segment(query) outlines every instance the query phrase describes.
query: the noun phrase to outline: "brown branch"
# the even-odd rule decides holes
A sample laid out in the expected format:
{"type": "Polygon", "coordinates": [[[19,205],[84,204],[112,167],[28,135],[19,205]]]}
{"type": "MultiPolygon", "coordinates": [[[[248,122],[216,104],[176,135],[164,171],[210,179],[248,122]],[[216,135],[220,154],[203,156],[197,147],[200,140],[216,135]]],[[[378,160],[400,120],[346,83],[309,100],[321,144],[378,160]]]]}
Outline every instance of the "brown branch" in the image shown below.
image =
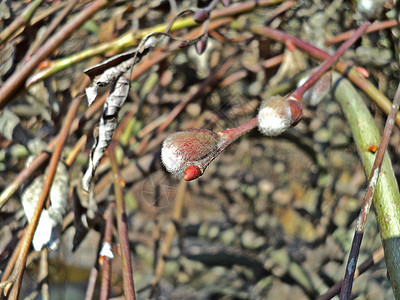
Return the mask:
{"type": "Polygon", "coordinates": [[[21,15],[16,18],[11,24],[0,33],[0,45],[4,43],[11,38],[12,35],[19,29],[29,22],[37,9],[43,1],[44,0],[36,0],[31,3],[24,11],[21,15]]]}
{"type": "Polygon", "coordinates": [[[46,29],[45,33],[41,36],[39,40],[35,41],[34,45],[29,49],[29,55],[35,52],[40,45],[50,37],[50,36],[59,25],[70,13],[74,7],[79,1],[80,0],[72,0],[72,1],[68,3],[68,4],[59,15],[54,18],[51,23],[46,29]]]}
{"type": "MultiPolygon", "coordinates": [[[[108,300],[109,294],[110,283],[111,271],[111,257],[105,255],[102,264],[102,274],[101,281],[100,296],[99,300],[108,300]]],[[[110,202],[107,209],[106,214],[106,223],[104,236],[103,245],[107,243],[112,246],[112,238],[113,220],[115,203],[110,202]]]]}
{"type": "Polygon", "coordinates": [[[179,224],[182,214],[185,198],[186,187],[187,185],[185,181],[181,180],[179,184],[176,196],[173,213],[172,222],[170,222],[166,235],[164,244],[162,250],[162,252],[157,264],[154,277],[151,284],[153,293],[157,286],[159,281],[162,277],[166,262],[168,256],[170,251],[173,239],[177,230],[176,224],[179,224]]]}
{"type": "Polygon", "coordinates": [[[107,5],[109,1],[107,0],[95,0],[75,17],[72,21],[68,23],[63,27],[42,46],[26,63],[22,65],[20,69],[13,73],[13,74],[4,84],[0,89],[0,111],[11,101],[13,96],[24,83],[25,81],[39,63],[47,57],[79,27],[89,18],[100,9],[107,5]]]}
{"type": "Polygon", "coordinates": [[[11,279],[15,282],[10,294],[9,299],[16,300],[19,294],[24,270],[28,253],[40,216],[43,207],[48,195],[61,154],[62,150],[70,129],[74,117],[78,109],[82,97],[78,97],[72,102],[64,123],[59,135],[58,142],[53,153],[49,164],[49,168],[45,179],[44,184],[35,209],[31,220],[27,227],[24,235],[22,239],[22,245],[19,258],[17,260],[11,279]]]}
{"type": "MultiPolygon", "coordinates": [[[[378,31],[384,29],[391,28],[396,26],[400,26],[400,19],[390,19],[392,20],[387,20],[371,24],[366,30],[365,33],[369,33],[378,31]]],[[[346,40],[354,33],[354,29],[340,34],[325,41],[325,45],[327,46],[341,42],[346,40]]]]}
{"type": "MultiPolygon", "coordinates": [[[[391,107],[391,103],[388,98],[379,91],[376,87],[363,77],[360,73],[350,66],[340,61],[335,64],[336,70],[348,77],[350,81],[367,94],[380,108],[384,113],[389,114],[391,107]]],[[[249,27],[251,32],[261,35],[280,41],[284,43],[288,41],[292,42],[297,47],[302,50],[307,52],[310,55],[318,59],[323,60],[327,59],[330,55],[327,53],[309,44],[282,31],[263,26],[254,25],[249,27]]],[[[396,121],[397,126],[400,127],[400,114],[397,114],[396,121]]]]}
{"type": "MultiPolygon", "coordinates": [[[[358,267],[354,275],[354,279],[358,279],[357,278],[371,267],[381,261],[384,257],[384,252],[383,247],[382,247],[377,250],[358,267]]],[[[317,300],[328,300],[339,294],[343,283],[343,279],[332,286],[329,290],[319,297],[318,296],[317,300]]]]}
{"type": "Polygon", "coordinates": [[[127,222],[128,218],[126,214],[123,193],[121,185],[122,179],[120,175],[120,172],[115,154],[115,140],[110,145],[108,149],[108,153],[111,163],[113,175],[113,179],[115,196],[116,200],[117,218],[118,236],[121,249],[121,260],[123,271],[123,283],[124,293],[125,299],[135,300],[135,292],[133,278],[129,244],[128,233],[128,227],[127,222]]]}

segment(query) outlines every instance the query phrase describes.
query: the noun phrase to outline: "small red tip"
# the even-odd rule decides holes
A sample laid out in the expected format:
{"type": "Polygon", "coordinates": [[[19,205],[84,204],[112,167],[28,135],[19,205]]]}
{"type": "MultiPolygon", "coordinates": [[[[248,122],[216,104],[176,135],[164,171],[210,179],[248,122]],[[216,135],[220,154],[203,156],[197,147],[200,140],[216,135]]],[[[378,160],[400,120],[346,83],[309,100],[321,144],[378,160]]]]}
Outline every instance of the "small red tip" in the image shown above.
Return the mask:
{"type": "Polygon", "coordinates": [[[293,43],[294,42],[289,41],[288,40],[285,44],[288,50],[293,51],[297,48],[296,47],[293,43]]]}
{"type": "Polygon", "coordinates": [[[364,68],[360,66],[356,66],[355,68],[363,77],[368,78],[369,76],[369,72],[364,68]]]}
{"type": "Polygon", "coordinates": [[[52,63],[48,60],[43,60],[45,61],[40,62],[38,66],[39,69],[44,69],[50,66],[51,64],[52,63]]]}
{"type": "Polygon", "coordinates": [[[184,175],[183,177],[185,181],[190,181],[196,179],[202,175],[203,173],[201,169],[197,166],[193,165],[195,166],[190,166],[184,171],[184,175]]]}

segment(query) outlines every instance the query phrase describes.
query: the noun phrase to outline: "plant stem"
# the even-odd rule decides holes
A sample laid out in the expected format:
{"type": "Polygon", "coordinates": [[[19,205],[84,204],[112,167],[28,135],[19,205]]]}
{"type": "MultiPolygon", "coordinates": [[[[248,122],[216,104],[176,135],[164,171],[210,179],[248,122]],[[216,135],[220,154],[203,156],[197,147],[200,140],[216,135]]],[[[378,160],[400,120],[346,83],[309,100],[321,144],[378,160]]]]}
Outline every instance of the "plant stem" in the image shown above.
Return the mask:
{"type": "Polygon", "coordinates": [[[348,299],[350,298],[355,269],[357,263],[362,237],[364,232],[368,214],[372,203],[372,199],[379,176],[383,160],[394,125],[394,119],[399,109],[400,101],[400,85],[399,83],[392,106],[392,109],[387,119],[382,136],[371,172],[368,183],[361,210],[357,220],[356,229],[347,265],[343,284],[340,296],[340,299],[348,299]]]}
{"type": "MultiPolygon", "coordinates": [[[[383,247],[382,247],[377,250],[360,265],[357,269],[354,275],[354,279],[356,279],[357,278],[371,267],[376,264],[380,262],[384,257],[384,252],[383,247]]],[[[318,300],[328,300],[339,294],[342,286],[343,280],[341,280],[334,285],[326,292],[321,296],[316,299],[318,300]]]]}
{"type": "Polygon", "coordinates": [[[128,218],[126,214],[124,199],[121,185],[122,179],[120,175],[120,172],[115,154],[115,142],[113,141],[108,148],[108,152],[111,163],[113,176],[114,189],[116,201],[117,224],[118,234],[119,241],[121,249],[121,261],[123,272],[123,286],[125,299],[136,300],[135,291],[133,279],[132,268],[128,235],[128,227],[127,222],[128,218]]]}
{"type": "Polygon", "coordinates": [[[223,148],[222,150],[228,145],[244,134],[248,132],[256,127],[258,122],[257,118],[254,118],[249,121],[235,128],[231,128],[224,130],[220,132],[221,138],[224,141],[221,144],[220,148],[224,147],[223,148]]]}
{"type": "MultiPolygon", "coordinates": [[[[37,82],[70,66],[83,60],[94,56],[103,54],[111,50],[118,52],[125,50],[138,44],[141,39],[150,33],[163,32],[167,29],[168,25],[169,24],[165,23],[133,32],[128,32],[108,42],[106,42],[64,58],[53,61],[49,67],[41,71],[40,70],[40,75],[36,74],[30,79],[28,84],[29,86],[37,82]]],[[[232,6],[212,11],[209,18],[211,21],[236,15],[246,13],[257,7],[262,7],[277,4],[283,2],[283,0],[260,0],[258,1],[251,1],[242,3],[238,3],[232,6]]],[[[194,27],[200,25],[196,22],[195,22],[192,16],[190,16],[176,20],[170,29],[171,32],[186,28],[194,27]]]]}
{"type": "Polygon", "coordinates": [[[345,51],[357,41],[359,37],[363,34],[370,23],[365,21],[362,26],[358,28],[350,38],[346,42],[341,45],[334,55],[328,57],[318,69],[305,83],[290,94],[287,98],[291,100],[299,101],[301,102],[303,95],[327,70],[342,56],[345,51]]]}
{"type": "Polygon", "coordinates": [[[162,250],[161,256],[157,263],[154,277],[151,284],[153,292],[156,288],[158,283],[161,278],[165,268],[166,260],[169,254],[172,244],[173,239],[177,230],[177,226],[176,226],[179,222],[181,218],[185,200],[185,196],[187,184],[184,180],[181,180],[178,186],[176,197],[174,203],[172,222],[170,222],[166,235],[164,244],[162,250]]]}
{"type": "MultiPolygon", "coordinates": [[[[384,155],[381,172],[379,180],[376,185],[374,196],[374,205],[385,254],[385,258],[395,298],[400,300],[400,266],[397,259],[400,255],[400,205],[399,207],[400,197],[397,182],[393,172],[393,169],[388,155],[384,155]]],[[[341,106],[345,116],[349,123],[356,146],[367,176],[371,176],[373,166],[375,159],[375,155],[368,150],[369,145],[379,143],[380,137],[379,132],[371,115],[363,100],[349,81],[341,77],[334,73],[332,78],[334,87],[333,92],[334,96],[341,106]]]]}
{"type": "Polygon", "coordinates": [[[40,5],[43,1],[44,0],[35,0],[25,9],[23,13],[19,16],[6,28],[0,33],[0,45],[4,44],[16,31],[29,22],[36,10],[40,5]]]}
{"type": "Polygon", "coordinates": [[[70,129],[74,117],[78,109],[82,97],[78,97],[72,102],[63,126],[60,132],[58,142],[51,157],[45,181],[35,209],[32,218],[29,223],[24,234],[19,258],[16,263],[13,273],[11,277],[14,281],[14,285],[9,296],[9,299],[16,300],[18,297],[21,285],[22,279],[28,253],[43,207],[48,195],[60,157],[62,150],[70,129]]]}
{"type": "Polygon", "coordinates": [[[388,117],[387,118],[381,141],[378,148],[378,152],[376,155],[374,164],[371,170],[371,174],[368,181],[368,184],[359,216],[358,216],[356,228],[350,253],[347,263],[346,271],[340,295],[340,299],[349,299],[350,297],[354,274],[361,245],[361,240],[364,233],[365,226],[370,208],[372,203],[372,198],[374,195],[376,183],[377,183],[381,169],[383,158],[386,152],[387,147],[389,143],[389,139],[392,133],[394,124],[394,119],[399,109],[400,101],[400,83],[393,101],[392,108],[388,117]]]}
{"type": "MultiPolygon", "coordinates": [[[[380,108],[384,113],[389,114],[391,107],[391,103],[388,98],[384,95],[371,83],[360,74],[360,73],[350,66],[340,61],[335,64],[336,70],[348,77],[351,82],[367,94],[380,108]]],[[[284,43],[288,41],[292,42],[295,46],[316,58],[321,60],[325,60],[329,58],[329,54],[311,45],[284,32],[263,26],[253,25],[249,27],[251,32],[261,35],[280,41],[284,43]]],[[[396,121],[397,126],[400,127],[400,114],[397,114],[396,121]]]]}
{"type": "Polygon", "coordinates": [[[0,89],[0,111],[11,101],[13,96],[24,83],[25,81],[37,65],[48,56],[78,28],[97,11],[107,5],[109,1],[107,0],[95,0],[75,17],[72,21],[68,23],[47,41],[36,53],[31,56],[31,58],[16,71],[9,78],[0,89]]]}
{"type": "Polygon", "coordinates": [[[201,169],[202,173],[207,167],[217,156],[221,154],[223,150],[238,138],[244,134],[257,127],[258,121],[257,116],[249,121],[235,128],[231,128],[222,131],[218,134],[222,137],[218,143],[216,150],[209,155],[203,159],[197,162],[196,165],[201,169]]]}
{"type": "Polygon", "coordinates": [[[70,13],[74,7],[80,1],[78,0],[72,0],[63,10],[60,14],[59,14],[53,19],[43,35],[39,39],[35,41],[33,46],[29,49],[29,51],[28,55],[29,55],[35,52],[40,45],[50,37],[50,36],[59,25],[70,13]]]}
{"type": "MultiPolygon", "coordinates": [[[[369,33],[377,31],[384,29],[391,28],[396,26],[400,26],[400,19],[392,19],[388,20],[385,20],[380,22],[376,22],[372,24],[366,29],[365,33],[369,33]]],[[[340,34],[332,38],[328,39],[325,41],[325,45],[327,46],[347,40],[354,32],[354,30],[352,30],[340,34]]]]}
{"type": "MultiPolygon", "coordinates": [[[[105,255],[102,267],[101,287],[100,290],[100,300],[105,300],[109,299],[110,280],[111,274],[111,258],[105,255]]],[[[106,214],[106,223],[104,237],[103,246],[105,243],[109,243],[109,245],[112,245],[112,239],[113,221],[114,209],[115,205],[113,202],[109,202],[106,214]]]]}

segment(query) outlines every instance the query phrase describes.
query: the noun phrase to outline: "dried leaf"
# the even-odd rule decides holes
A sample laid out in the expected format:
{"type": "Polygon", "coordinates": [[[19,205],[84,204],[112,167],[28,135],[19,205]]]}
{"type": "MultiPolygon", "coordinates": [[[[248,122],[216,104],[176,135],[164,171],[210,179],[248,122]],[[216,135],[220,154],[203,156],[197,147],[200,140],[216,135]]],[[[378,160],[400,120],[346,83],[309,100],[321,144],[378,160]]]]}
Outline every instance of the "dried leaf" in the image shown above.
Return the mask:
{"type": "Polygon", "coordinates": [[[115,82],[135,64],[147,53],[150,48],[155,45],[150,41],[153,39],[149,39],[142,47],[147,47],[143,49],[139,49],[121,54],[113,57],[89,69],[85,70],[85,73],[92,78],[100,73],[102,73],[98,79],[93,82],[93,84],[86,89],[86,93],[88,100],[88,105],[90,106],[96,98],[98,93],[98,88],[101,87],[107,86],[115,82]],[[138,54],[135,56],[136,52],[138,54]]]}
{"type": "Polygon", "coordinates": [[[296,74],[308,68],[308,64],[305,57],[301,51],[297,49],[291,50],[287,48],[284,53],[284,58],[282,63],[274,77],[270,79],[269,86],[273,86],[277,84],[287,78],[291,78],[295,74],[296,74]]]}
{"type": "Polygon", "coordinates": [[[15,69],[16,65],[16,53],[15,46],[16,48],[15,42],[8,42],[10,43],[6,43],[2,49],[0,49],[0,77],[2,81],[6,80],[12,73],[15,69]]]}
{"type": "MultiPolygon", "coordinates": [[[[61,161],[57,167],[52,185],[49,193],[49,197],[51,205],[48,209],[43,209],[34,235],[32,243],[35,250],[40,252],[45,246],[55,251],[58,247],[59,243],[59,239],[63,218],[65,214],[67,206],[69,182],[69,175],[66,167],[61,161]]],[[[30,221],[32,217],[45,180],[45,175],[40,175],[34,179],[32,183],[24,189],[21,196],[21,200],[26,217],[30,221]]]]}
{"type": "Polygon", "coordinates": [[[93,145],[89,159],[88,169],[82,179],[82,188],[87,191],[89,190],[90,182],[100,161],[104,154],[104,153],[111,142],[114,132],[117,126],[118,114],[120,108],[127,98],[130,86],[130,81],[122,75],[114,85],[104,105],[104,111],[99,123],[99,129],[98,136],[93,145]]]}

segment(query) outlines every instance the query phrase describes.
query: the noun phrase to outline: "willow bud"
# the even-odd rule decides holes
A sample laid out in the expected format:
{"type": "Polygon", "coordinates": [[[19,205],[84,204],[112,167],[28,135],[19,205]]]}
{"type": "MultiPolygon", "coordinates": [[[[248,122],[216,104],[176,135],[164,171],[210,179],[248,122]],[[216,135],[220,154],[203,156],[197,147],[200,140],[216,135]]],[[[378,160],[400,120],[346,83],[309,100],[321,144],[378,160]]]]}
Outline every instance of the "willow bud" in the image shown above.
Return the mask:
{"type": "Polygon", "coordinates": [[[177,132],[170,135],[164,140],[161,151],[161,159],[163,164],[167,171],[180,178],[185,177],[186,180],[191,180],[199,177],[202,173],[199,167],[198,169],[188,168],[194,165],[196,168],[196,162],[204,158],[213,153],[216,149],[219,138],[219,135],[211,131],[203,129],[193,129],[191,130],[177,132]]]}
{"type": "Polygon", "coordinates": [[[302,114],[302,106],[300,102],[293,100],[289,100],[284,97],[280,96],[273,96],[263,101],[260,108],[258,115],[258,127],[260,132],[268,136],[275,136],[280,134],[287,130],[290,126],[294,126],[301,120],[302,114]]]}
{"type": "Polygon", "coordinates": [[[199,9],[194,13],[193,18],[197,23],[202,23],[209,18],[209,11],[205,9],[199,9]]]}
{"type": "Polygon", "coordinates": [[[208,36],[205,36],[195,43],[195,48],[197,53],[200,55],[205,51],[207,46],[208,36]]]}

